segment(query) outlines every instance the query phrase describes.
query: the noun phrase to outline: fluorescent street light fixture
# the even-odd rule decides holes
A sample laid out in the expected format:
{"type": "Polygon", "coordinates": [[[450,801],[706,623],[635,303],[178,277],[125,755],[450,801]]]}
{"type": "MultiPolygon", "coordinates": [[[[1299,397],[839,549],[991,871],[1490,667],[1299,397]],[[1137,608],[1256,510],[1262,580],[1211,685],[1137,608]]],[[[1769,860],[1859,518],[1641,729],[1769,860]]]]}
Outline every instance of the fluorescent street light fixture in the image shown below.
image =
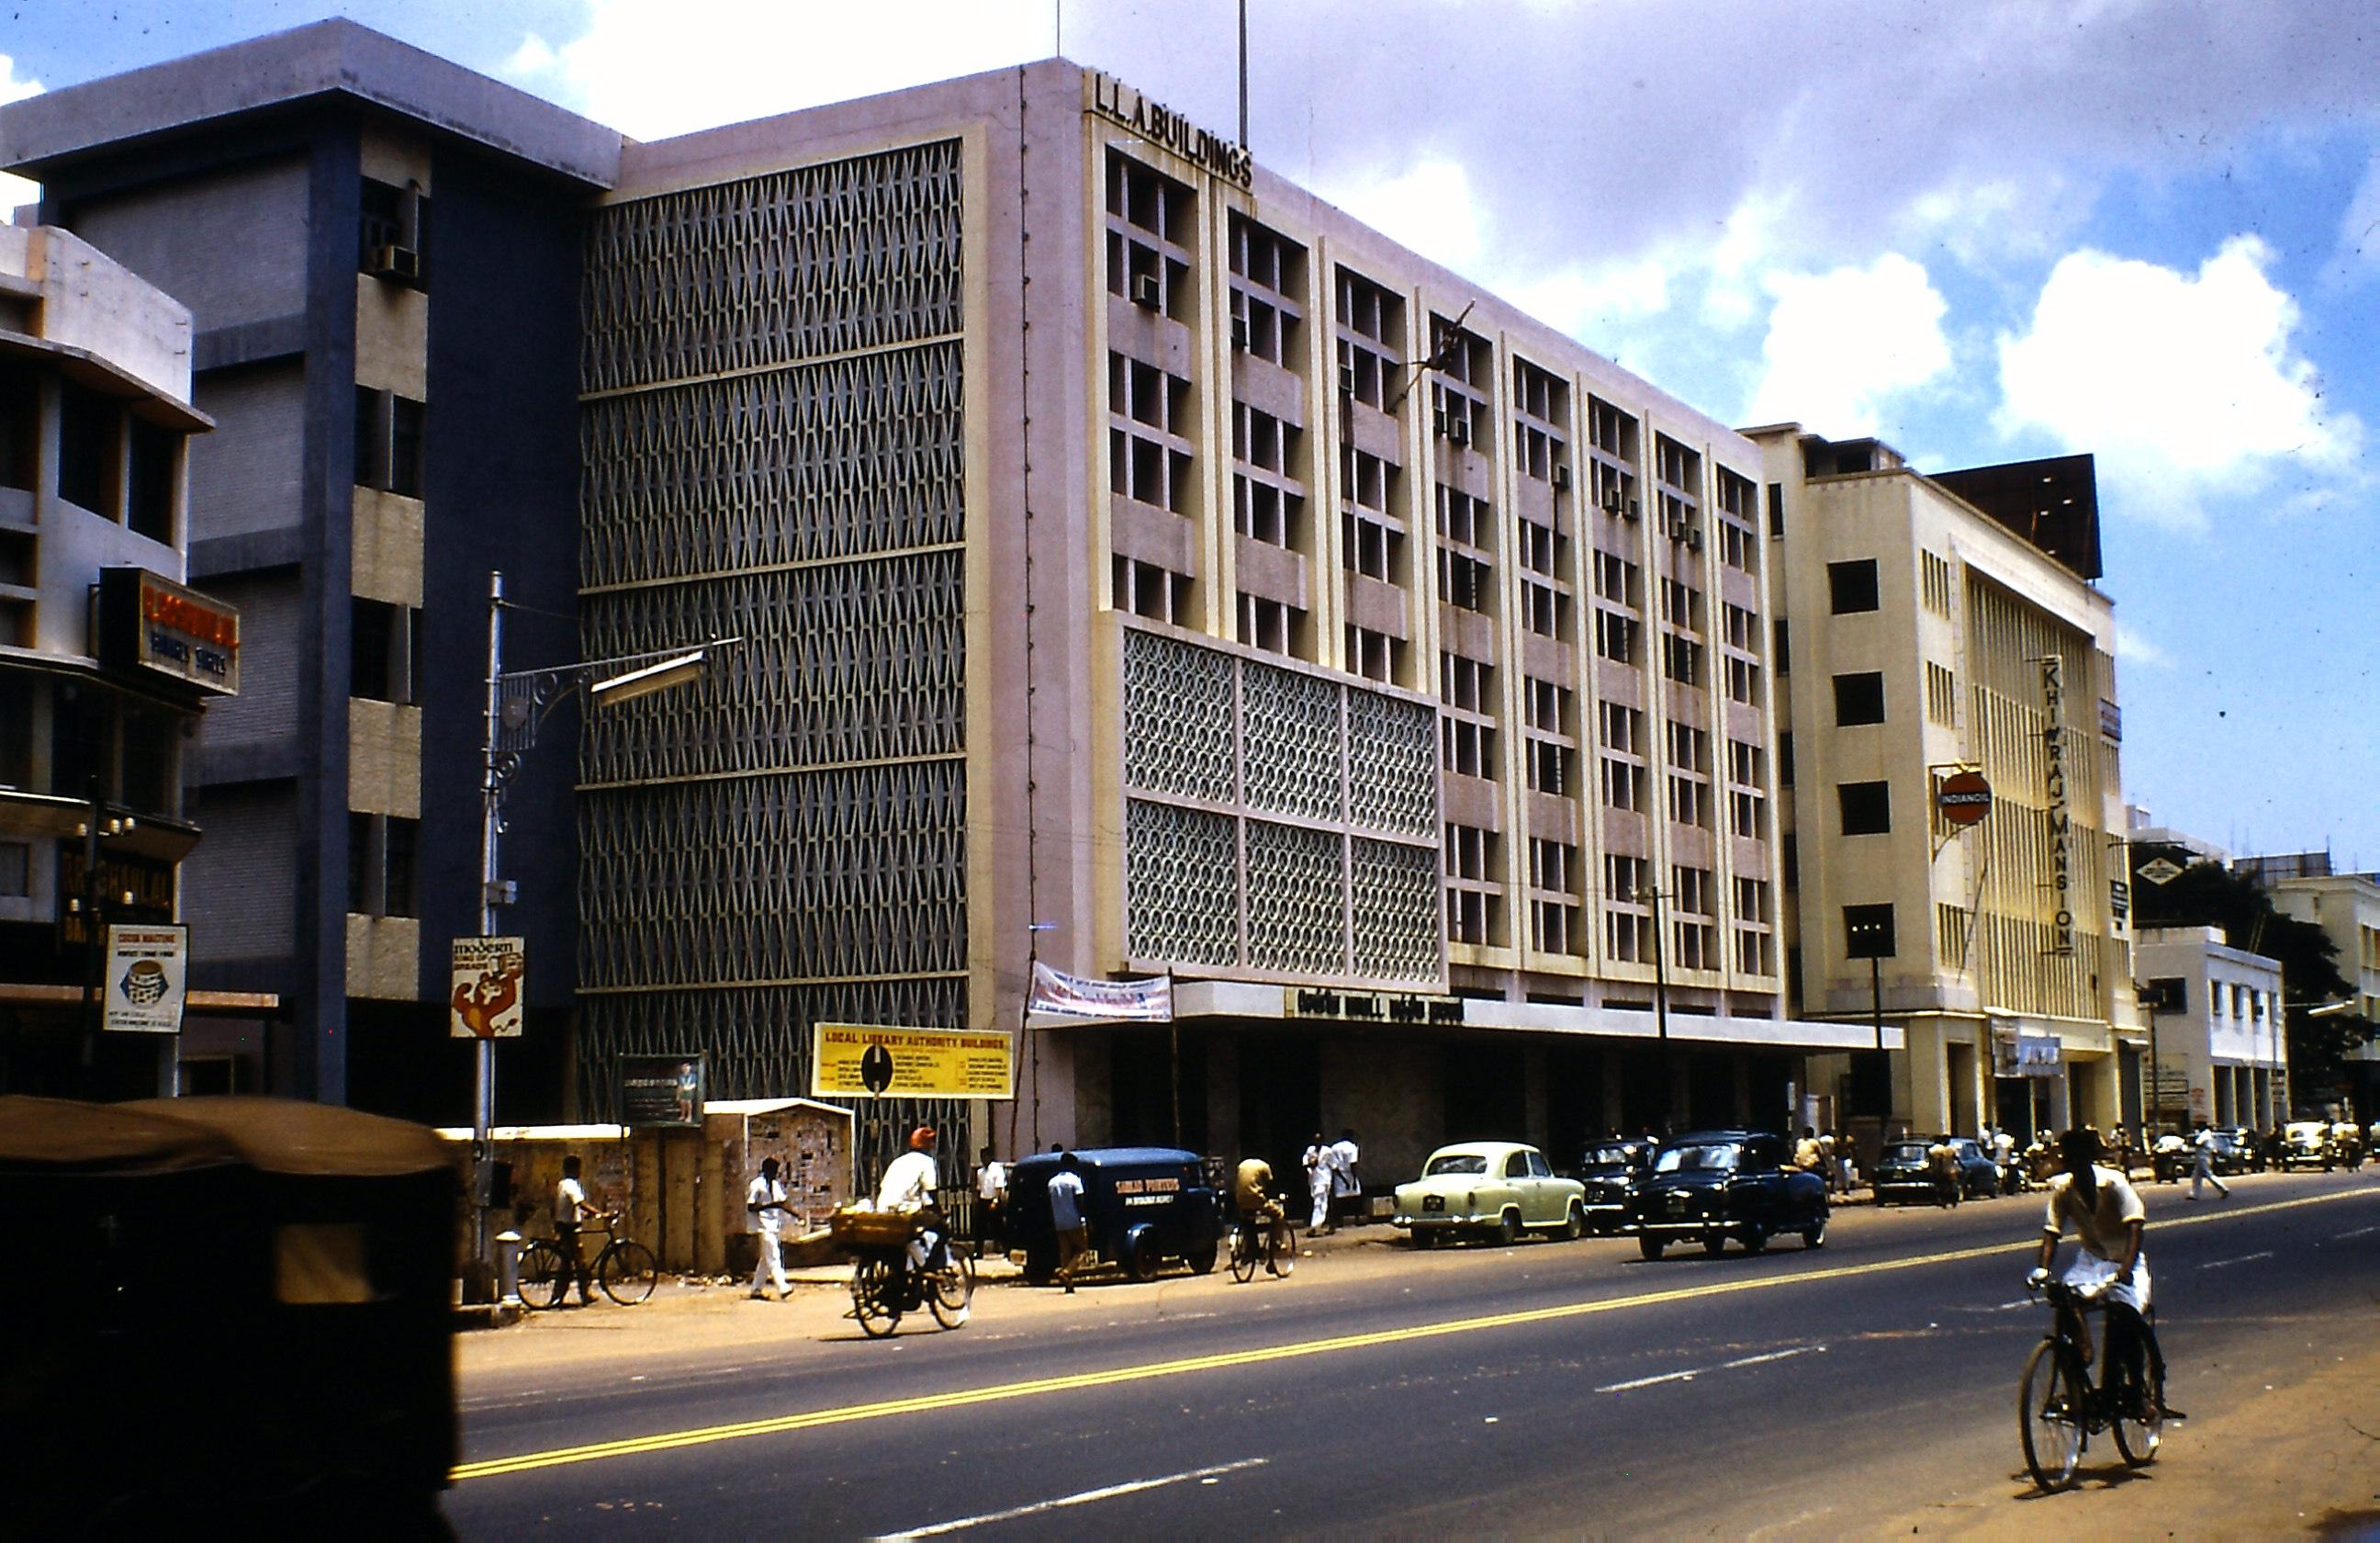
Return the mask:
{"type": "Polygon", "coordinates": [[[708,650],[698,650],[591,684],[588,689],[589,699],[599,706],[610,706],[693,682],[702,674],[708,650]]]}
{"type": "Polygon", "coordinates": [[[2307,1017],[2321,1017],[2345,1014],[2354,1011],[2357,1004],[2352,1000],[2346,1000],[2309,1008],[2306,1014],[2307,1017]]]}

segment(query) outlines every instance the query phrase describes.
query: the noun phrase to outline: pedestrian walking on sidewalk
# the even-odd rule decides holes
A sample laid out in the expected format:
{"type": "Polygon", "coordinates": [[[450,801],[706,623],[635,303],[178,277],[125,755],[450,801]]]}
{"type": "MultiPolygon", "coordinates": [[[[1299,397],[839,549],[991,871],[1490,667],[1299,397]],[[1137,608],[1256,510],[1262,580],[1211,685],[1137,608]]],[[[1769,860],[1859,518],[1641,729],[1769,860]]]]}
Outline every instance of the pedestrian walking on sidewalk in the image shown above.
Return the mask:
{"type": "Polygon", "coordinates": [[[1331,1148],[1318,1130],[1314,1135],[1303,1159],[1308,1179],[1310,1202],[1309,1238],[1316,1236],[1324,1230],[1329,1220],[1329,1209],[1333,1187],[1334,1159],[1331,1148]]]}
{"type": "Polygon", "coordinates": [[[756,1229],[758,1259],[750,1291],[753,1299],[766,1299],[762,1282],[764,1275],[771,1282],[779,1302],[789,1298],[789,1283],[782,1260],[781,1235],[788,1202],[787,1189],[779,1178],[780,1163],[774,1156],[763,1159],[759,1172],[747,1186],[747,1209],[756,1229]]]}
{"type": "Polygon", "coordinates": [[[988,1252],[1005,1255],[1007,1229],[1008,1167],[995,1158],[995,1148],[988,1144],[981,1148],[976,1184],[978,1202],[976,1229],[978,1258],[988,1252]]]}
{"type": "Polygon", "coordinates": [[[1342,1136],[1330,1148],[1333,1160],[1333,1205],[1341,1216],[1349,1217],[1360,1209],[1361,1185],[1356,1171],[1360,1151],[1353,1128],[1343,1128],[1342,1136]]]}
{"type": "Polygon", "coordinates": [[[2192,1155],[2193,1162],[2190,1199],[2200,1200],[2202,1183],[2213,1185],[2220,1197],[2228,1198],[2230,1192],[2228,1185],[2213,1171],[2212,1160],[2216,1146],[2216,1139],[2212,1131],[2203,1122],[2198,1124],[2192,1138],[2192,1155]]]}
{"type": "Polygon", "coordinates": [[[1062,1152],[1057,1171],[1047,1183],[1047,1194],[1060,1255],[1056,1273],[1067,1294],[1075,1294],[1075,1272],[1088,1251],[1087,1225],[1080,1206],[1085,1189],[1073,1153],[1062,1152]]]}

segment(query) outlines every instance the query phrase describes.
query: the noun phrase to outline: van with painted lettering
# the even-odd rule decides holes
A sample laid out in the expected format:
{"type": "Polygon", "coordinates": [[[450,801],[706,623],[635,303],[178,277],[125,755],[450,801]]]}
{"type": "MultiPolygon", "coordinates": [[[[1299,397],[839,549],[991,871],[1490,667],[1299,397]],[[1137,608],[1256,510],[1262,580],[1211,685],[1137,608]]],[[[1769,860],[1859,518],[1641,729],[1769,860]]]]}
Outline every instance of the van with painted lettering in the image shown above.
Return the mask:
{"type": "MultiPolygon", "coordinates": [[[[1092,1258],[1119,1270],[1135,1282],[1146,1282],[1177,1260],[1201,1275],[1213,1270],[1222,1228],[1215,1192],[1207,1181],[1203,1159],[1196,1153],[1176,1148],[1137,1147],[1077,1149],[1072,1154],[1084,1188],[1081,1202],[1092,1258]]],[[[1010,1168],[1010,1247],[1025,1252],[1025,1278],[1033,1284],[1046,1283],[1054,1276],[1058,1260],[1057,1238],[1050,1218],[1048,1185],[1059,1167],[1061,1153],[1042,1153],[1024,1158],[1010,1168]]]]}

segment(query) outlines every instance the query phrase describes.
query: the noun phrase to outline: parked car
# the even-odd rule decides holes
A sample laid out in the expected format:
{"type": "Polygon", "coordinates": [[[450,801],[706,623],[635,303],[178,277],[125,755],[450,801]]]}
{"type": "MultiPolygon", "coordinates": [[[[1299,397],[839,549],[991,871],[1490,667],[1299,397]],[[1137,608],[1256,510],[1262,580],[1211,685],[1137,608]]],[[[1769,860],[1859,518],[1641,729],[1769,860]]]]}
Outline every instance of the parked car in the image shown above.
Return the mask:
{"type": "Polygon", "coordinates": [[[1628,1213],[1645,1258],[1658,1259],[1669,1243],[1697,1240],[1708,1254],[1720,1254],[1730,1236],[1755,1254],[1780,1233],[1798,1233],[1806,1247],[1822,1247],[1829,1213],[1825,1184],[1818,1174],[1791,1166],[1791,1151],[1782,1136],[1768,1133],[1724,1130],[1693,1134],[1663,1141],[1630,1201],[1628,1213]]]}
{"type": "Polygon", "coordinates": [[[2233,1160],[2239,1166],[2220,1171],[2227,1172],[2262,1172],[2264,1167],[2261,1139],[2252,1126],[2219,1127],[2218,1134],[2228,1137],[2233,1149],[2233,1160]]]}
{"type": "MultiPolygon", "coordinates": [[[[1909,1138],[1887,1144],[1875,1172],[1874,1185],[1877,1201],[1932,1202],[1939,1197],[1929,1158],[1933,1138],[1909,1138]]],[[[2000,1183],[1998,1166],[1971,1137],[1947,1137],[1957,1157],[1960,1194],[1966,1198],[1987,1197],[1998,1193],[2000,1183]]]]}
{"type": "Polygon", "coordinates": [[[2252,1141],[2243,1141],[2239,1132],[2233,1129],[2216,1128],[2210,1131],[2213,1143],[2210,1157],[2210,1168],[2216,1175],[2233,1175],[2248,1172],[2253,1165],[2252,1141]]]}
{"type": "Polygon", "coordinates": [[[2328,1123],[2317,1120],[2291,1121],[2285,1125],[2281,1161],[2282,1168],[2320,1167],[2327,1172],[2336,1160],[2330,1145],[2328,1123]]]}
{"type": "Polygon", "coordinates": [[[1621,1233],[1628,1227],[1627,1204],[1651,1163],[1655,1145],[1650,1140],[1613,1140],[1590,1145],[1583,1151],[1576,1175],[1585,1188],[1584,1204],[1588,1227],[1599,1234],[1621,1233]]]}
{"type": "MultiPolygon", "coordinates": [[[[1160,1148],[1081,1148],[1073,1154],[1083,1186],[1080,1205],[1093,1257],[1120,1269],[1134,1281],[1148,1281],[1170,1261],[1179,1259],[1199,1275],[1213,1270],[1222,1228],[1215,1191],[1207,1182],[1202,1157],[1191,1151],[1160,1148]]],[[[1057,1237],[1050,1217],[1048,1185],[1062,1160],[1060,1154],[1041,1153],[1022,1159],[1010,1169],[1010,1243],[1026,1253],[1025,1277],[1032,1284],[1047,1283],[1058,1263],[1057,1237]]]]}
{"type": "Polygon", "coordinates": [[[1567,1239],[1579,1237],[1585,1229],[1585,1187],[1578,1180],[1557,1177],[1537,1148],[1512,1142],[1479,1141],[1448,1145],[1430,1154],[1418,1179],[1397,1186],[1392,1224],[1409,1229],[1414,1245],[1425,1248],[1463,1233],[1489,1235],[1509,1245],[1526,1230],[1545,1231],[1567,1239]]]}

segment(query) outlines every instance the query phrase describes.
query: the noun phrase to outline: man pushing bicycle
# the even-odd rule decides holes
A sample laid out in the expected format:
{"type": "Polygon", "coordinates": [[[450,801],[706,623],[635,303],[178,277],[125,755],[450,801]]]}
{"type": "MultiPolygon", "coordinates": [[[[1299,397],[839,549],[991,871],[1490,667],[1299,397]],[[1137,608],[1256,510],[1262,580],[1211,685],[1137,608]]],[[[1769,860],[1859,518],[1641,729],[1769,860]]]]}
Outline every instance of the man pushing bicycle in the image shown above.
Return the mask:
{"type": "MultiPolygon", "coordinates": [[[[2107,1353],[2117,1365],[2144,1352],[2149,1373],[2145,1385],[2165,1418],[2180,1419],[2181,1413],[2164,1403],[2165,1363],[2150,1319],[2152,1277],[2143,1247],[2146,1207],[2123,1173],[2096,1163],[2101,1148],[2096,1132],[2086,1126],[2069,1130],[2059,1141],[2063,1170],[2051,1179],[2037,1262],[2026,1283],[2036,1290],[2048,1282],[2057,1248],[2069,1227],[2076,1233],[2079,1248],[2060,1278],[2064,1284],[2087,1297],[2103,1297],[2107,1310],[2107,1353]]],[[[2065,1324],[2078,1343],[2087,1348],[2089,1341],[2079,1323],[2065,1324]]],[[[2060,1303],[2061,1316],[2077,1311],[2071,1304],[2060,1303]]]]}

